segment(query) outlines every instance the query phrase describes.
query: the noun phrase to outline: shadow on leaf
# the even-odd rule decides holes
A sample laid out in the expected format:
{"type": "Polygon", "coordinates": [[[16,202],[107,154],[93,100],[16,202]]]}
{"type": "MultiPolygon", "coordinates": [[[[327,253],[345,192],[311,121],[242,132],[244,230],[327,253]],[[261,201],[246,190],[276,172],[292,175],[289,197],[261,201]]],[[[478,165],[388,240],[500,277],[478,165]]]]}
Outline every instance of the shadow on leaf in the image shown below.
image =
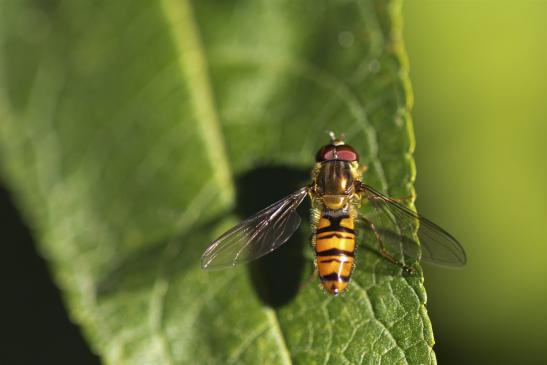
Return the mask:
{"type": "MultiPolygon", "coordinates": [[[[249,274],[253,285],[261,301],[270,306],[276,308],[283,306],[291,301],[298,292],[302,281],[302,275],[307,265],[312,264],[303,255],[304,246],[309,243],[309,238],[305,227],[309,227],[309,203],[306,199],[299,211],[302,221],[301,226],[286,244],[277,250],[249,264],[249,274]]],[[[309,171],[287,167],[273,166],[262,166],[254,169],[238,178],[237,183],[237,214],[244,218],[248,217],[276,201],[281,199],[309,182],[309,171]]]]}

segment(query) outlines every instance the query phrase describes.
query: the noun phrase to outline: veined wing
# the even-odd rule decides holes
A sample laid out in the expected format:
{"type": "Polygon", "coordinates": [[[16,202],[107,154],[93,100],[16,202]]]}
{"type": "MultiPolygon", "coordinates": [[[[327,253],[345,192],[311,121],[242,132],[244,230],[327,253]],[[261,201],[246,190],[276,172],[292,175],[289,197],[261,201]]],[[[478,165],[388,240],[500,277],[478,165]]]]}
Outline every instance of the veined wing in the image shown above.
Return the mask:
{"type": "Polygon", "coordinates": [[[201,265],[203,270],[218,270],[254,260],[271,252],[278,248],[289,239],[300,225],[301,219],[296,212],[297,207],[301,204],[308,192],[308,187],[304,187],[253,215],[226,232],[210,244],[202,256],[201,265]]]}
{"type": "Polygon", "coordinates": [[[401,254],[405,259],[416,260],[420,259],[425,262],[443,266],[462,266],[466,264],[466,255],[464,249],[454,237],[433,222],[391,199],[376,191],[368,185],[362,184],[361,188],[367,199],[374,208],[375,214],[368,219],[374,224],[381,240],[388,250],[394,250],[393,254],[401,254]],[[419,244],[415,238],[419,238],[419,244]]]}

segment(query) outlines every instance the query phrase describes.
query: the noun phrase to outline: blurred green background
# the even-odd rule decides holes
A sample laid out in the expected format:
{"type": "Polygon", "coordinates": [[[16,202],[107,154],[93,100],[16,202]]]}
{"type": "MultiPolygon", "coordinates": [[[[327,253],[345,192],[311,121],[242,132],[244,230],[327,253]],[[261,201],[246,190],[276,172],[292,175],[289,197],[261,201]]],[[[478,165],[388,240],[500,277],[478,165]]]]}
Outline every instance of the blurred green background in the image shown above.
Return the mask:
{"type": "MultiPolygon", "coordinates": [[[[433,218],[460,239],[468,252],[469,266],[461,271],[426,268],[426,286],[428,290],[430,311],[437,343],[435,348],[440,364],[543,364],[545,343],[547,339],[547,190],[547,103],[547,1],[501,1],[487,0],[465,1],[424,1],[408,0],[403,5],[405,43],[408,51],[415,102],[413,115],[417,144],[416,150],[418,207],[423,214],[433,218]]],[[[90,353],[75,327],[66,318],[58,292],[49,280],[44,262],[37,255],[28,231],[21,222],[4,191],[0,191],[3,205],[0,214],[2,232],[9,230],[19,245],[6,246],[2,262],[4,291],[22,294],[3,303],[2,315],[9,317],[3,324],[4,338],[21,342],[16,351],[32,350],[45,355],[46,360],[67,363],[94,364],[99,361],[90,353]]]]}
{"type": "Polygon", "coordinates": [[[547,334],[547,228],[547,174],[546,131],[547,113],[547,2],[543,1],[405,1],[404,6],[404,35],[409,57],[414,98],[414,122],[417,145],[416,149],[418,209],[454,233],[461,241],[468,252],[469,264],[463,271],[451,271],[426,267],[426,284],[429,299],[428,303],[437,343],[435,347],[440,364],[523,364],[544,363],[547,334]]]}

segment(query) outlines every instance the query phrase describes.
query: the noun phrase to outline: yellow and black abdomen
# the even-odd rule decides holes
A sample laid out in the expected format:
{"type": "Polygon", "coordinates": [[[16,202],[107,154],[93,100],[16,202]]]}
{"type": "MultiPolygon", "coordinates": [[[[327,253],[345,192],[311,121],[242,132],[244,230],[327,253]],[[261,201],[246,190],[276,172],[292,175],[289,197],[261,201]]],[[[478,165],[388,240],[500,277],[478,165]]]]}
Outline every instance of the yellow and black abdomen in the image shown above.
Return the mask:
{"type": "Polygon", "coordinates": [[[355,241],[354,218],[346,213],[341,215],[339,211],[323,211],[321,215],[316,227],[315,238],[316,263],[322,285],[330,294],[336,295],[346,289],[352,273],[356,246],[355,241]]]}

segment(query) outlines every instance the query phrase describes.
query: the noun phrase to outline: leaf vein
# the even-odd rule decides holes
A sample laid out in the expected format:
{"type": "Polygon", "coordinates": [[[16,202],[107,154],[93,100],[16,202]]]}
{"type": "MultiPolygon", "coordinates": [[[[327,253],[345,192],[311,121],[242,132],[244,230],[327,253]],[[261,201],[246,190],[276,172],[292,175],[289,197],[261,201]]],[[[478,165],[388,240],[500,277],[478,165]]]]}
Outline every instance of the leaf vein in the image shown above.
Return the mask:
{"type": "Polygon", "coordinates": [[[269,309],[265,309],[266,315],[271,325],[272,333],[277,341],[280,352],[282,363],[286,365],[291,365],[293,364],[290,351],[288,349],[286,340],[281,328],[276,312],[272,309],[267,308],[269,309]]]}
{"type": "Polygon", "coordinates": [[[163,0],[162,3],[166,17],[171,25],[176,45],[179,49],[179,58],[180,66],[187,78],[191,97],[203,143],[211,164],[214,165],[214,174],[220,190],[220,199],[226,204],[232,204],[235,193],[235,189],[226,150],[219,118],[216,110],[211,83],[209,79],[207,63],[204,50],[190,0],[177,1],[173,0],[163,0]]]}
{"type": "Polygon", "coordinates": [[[353,285],[363,296],[368,303],[368,304],[371,309],[371,313],[374,319],[383,329],[381,334],[385,331],[386,336],[393,342],[394,346],[398,348],[402,353],[405,359],[405,362],[409,363],[406,358],[406,354],[403,348],[402,348],[386,326],[382,321],[378,319],[375,312],[369,297],[367,291],[362,288],[356,281],[352,281],[353,285]]]}

